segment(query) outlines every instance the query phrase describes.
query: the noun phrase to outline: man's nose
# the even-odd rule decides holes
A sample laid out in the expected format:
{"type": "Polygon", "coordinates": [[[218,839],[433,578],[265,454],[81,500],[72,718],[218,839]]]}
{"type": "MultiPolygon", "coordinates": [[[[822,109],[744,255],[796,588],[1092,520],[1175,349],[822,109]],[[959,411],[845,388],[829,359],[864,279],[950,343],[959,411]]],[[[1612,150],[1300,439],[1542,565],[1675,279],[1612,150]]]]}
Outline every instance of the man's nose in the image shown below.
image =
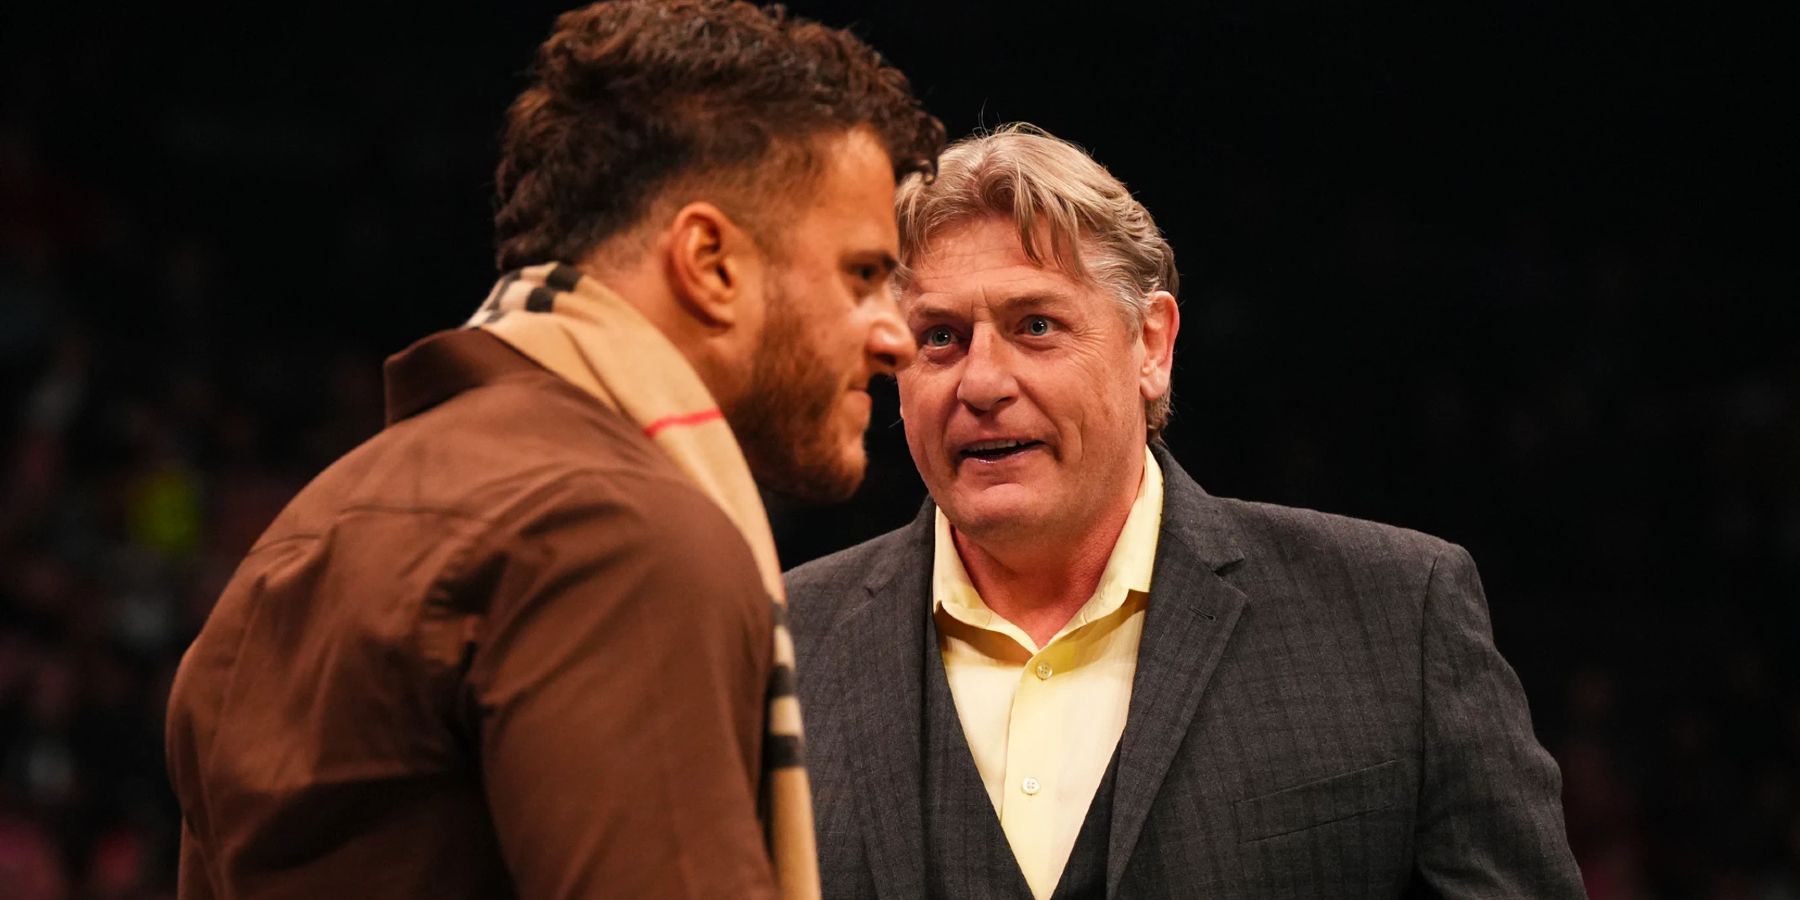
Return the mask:
{"type": "Polygon", "coordinates": [[[983,325],[974,328],[970,336],[957,389],[958,399],[974,410],[984,412],[997,408],[1017,395],[1017,384],[1012,371],[1010,349],[991,327],[983,325]]]}
{"type": "Polygon", "coordinates": [[[917,354],[917,346],[899,311],[896,301],[889,297],[882,304],[870,327],[867,348],[868,355],[874,361],[874,372],[892,374],[911,365],[917,354]]]}

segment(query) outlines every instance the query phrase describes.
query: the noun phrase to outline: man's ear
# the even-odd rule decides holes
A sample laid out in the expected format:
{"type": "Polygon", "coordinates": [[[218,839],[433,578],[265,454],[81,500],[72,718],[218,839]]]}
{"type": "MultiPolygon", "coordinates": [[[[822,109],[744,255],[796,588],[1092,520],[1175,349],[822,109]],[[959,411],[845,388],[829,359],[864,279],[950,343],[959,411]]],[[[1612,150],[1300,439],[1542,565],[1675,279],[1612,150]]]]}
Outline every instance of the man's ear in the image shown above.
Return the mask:
{"type": "Polygon", "coordinates": [[[764,272],[761,252],[750,235],[723,211],[709,202],[697,201],[684,206],[676,212],[670,225],[667,262],[671,289],[682,306],[710,329],[730,329],[755,312],[745,310],[745,300],[756,293],[764,272]]]}
{"type": "Polygon", "coordinates": [[[1169,392],[1172,375],[1173,352],[1180,325],[1180,311],[1173,295],[1166,291],[1157,291],[1148,298],[1140,338],[1145,352],[1138,374],[1141,392],[1145,400],[1150,401],[1160,398],[1169,392]]]}

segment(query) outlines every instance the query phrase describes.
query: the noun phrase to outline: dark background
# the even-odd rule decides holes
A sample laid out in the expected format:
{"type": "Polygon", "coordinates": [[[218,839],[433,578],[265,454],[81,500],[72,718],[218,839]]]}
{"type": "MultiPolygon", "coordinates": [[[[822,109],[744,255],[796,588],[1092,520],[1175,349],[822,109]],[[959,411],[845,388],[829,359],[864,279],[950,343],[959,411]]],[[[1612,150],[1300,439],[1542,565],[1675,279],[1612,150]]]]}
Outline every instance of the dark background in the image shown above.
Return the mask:
{"type": "MultiPolygon", "coordinates": [[[[1171,448],[1209,491],[1390,521],[1465,543],[1482,565],[1500,646],[1522,675],[1540,736],[1562,763],[1571,836],[1594,898],[1800,898],[1800,682],[1791,653],[1800,634],[1800,325],[1795,320],[1793,103],[1779,23],[1741,12],[1586,3],[1427,4],[1379,7],[1244,1],[1178,8],[802,2],[796,9],[861,33],[903,68],[952,133],[1023,118],[1084,145],[1138,193],[1175,244],[1185,287],[1171,448]]],[[[172,668],[238,557],[297,486],[381,424],[379,360],[422,334],[461,323],[494,278],[488,226],[492,161],[501,114],[557,7],[533,2],[466,12],[422,3],[387,10],[94,8],[15,2],[0,9],[0,580],[0,895],[23,898],[157,898],[170,893],[177,815],[161,774],[161,714],[172,668]]],[[[878,399],[870,481],[855,502],[823,511],[774,505],[784,556],[793,564],[902,523],[920,499],[889,391],[878,399]]]]}

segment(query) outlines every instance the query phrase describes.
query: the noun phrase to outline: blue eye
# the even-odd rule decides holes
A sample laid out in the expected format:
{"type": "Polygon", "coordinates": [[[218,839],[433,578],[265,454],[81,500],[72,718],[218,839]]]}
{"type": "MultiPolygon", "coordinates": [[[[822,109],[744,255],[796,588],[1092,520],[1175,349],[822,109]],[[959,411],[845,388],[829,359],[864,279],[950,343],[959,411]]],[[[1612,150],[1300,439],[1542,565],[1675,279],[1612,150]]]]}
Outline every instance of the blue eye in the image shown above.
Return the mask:
{"type": "Polygon", "coordinates": [[[928,347],[942,347],[949,346],[954,340],[954,333],[946,326],[937,326],[926,331],[921,342],[928,347]]]}
{"type": "Polygon", "coordinates": [[[1049,319],[1043,316],[1032,316],[1027,319],[1025,325],[1027,333],[1033,336],[1044,336],[1051,332],[1053,326],[1049,319]]]}

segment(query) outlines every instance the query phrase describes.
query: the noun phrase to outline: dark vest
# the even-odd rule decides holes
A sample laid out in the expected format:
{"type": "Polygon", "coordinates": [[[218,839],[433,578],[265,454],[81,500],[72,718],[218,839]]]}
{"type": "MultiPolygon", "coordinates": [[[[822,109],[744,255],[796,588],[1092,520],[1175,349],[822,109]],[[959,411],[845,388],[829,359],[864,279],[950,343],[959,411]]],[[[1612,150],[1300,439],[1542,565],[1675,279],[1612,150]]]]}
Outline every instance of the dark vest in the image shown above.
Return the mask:
{"type": "MultiPolygon", "coordinates": [[[[967,744],[950,690],[934,624],[927,629],[922,735],[927,896],[947,900],[1032,900],[1030,889],[1010,847],[967,744]]],[[[1117,749],[1097,790],[1052,900],[1086,900],[1105,896],[1106,861],[1117,760],[1117,749]]]]}

